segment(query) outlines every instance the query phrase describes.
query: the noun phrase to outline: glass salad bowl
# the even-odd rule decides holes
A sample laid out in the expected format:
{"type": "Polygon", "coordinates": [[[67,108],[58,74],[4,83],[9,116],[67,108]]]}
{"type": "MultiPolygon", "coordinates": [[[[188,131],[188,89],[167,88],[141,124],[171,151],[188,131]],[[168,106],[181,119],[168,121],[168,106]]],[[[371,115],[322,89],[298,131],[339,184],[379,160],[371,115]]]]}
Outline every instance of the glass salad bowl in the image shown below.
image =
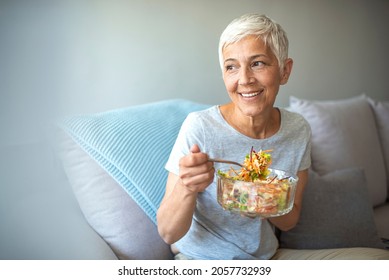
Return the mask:
{"type": "Polygon", "coordinates": [[[265,180],[254,182],[249,182],[233,179],[234,174],[230,174],[234,171],[227,171],[217,172],[217,199],[222,208],[226,210],[239,213],[251,217],[257,217],[266,218],[275,217],[287,214],[292,210],[298,178],[297,176],[284,171],[269,168],[270,173],[265,180]]]}

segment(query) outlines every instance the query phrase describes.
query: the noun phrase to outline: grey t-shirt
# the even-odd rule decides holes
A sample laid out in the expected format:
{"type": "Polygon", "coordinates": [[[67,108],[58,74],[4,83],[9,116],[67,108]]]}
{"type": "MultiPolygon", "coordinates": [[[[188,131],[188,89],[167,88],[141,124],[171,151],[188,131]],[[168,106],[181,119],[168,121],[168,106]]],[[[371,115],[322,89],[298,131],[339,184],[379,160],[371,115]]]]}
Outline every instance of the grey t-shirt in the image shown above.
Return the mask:
{"type": "MultiPolygon", "coordinates": [[[[206,110],[190,113],[183,124],[169,158],[165,166],[168,171],[179,175],[179,159],[188,154],[192,145],[197,144],[203,152],[214,158],[223,158],[235,161],[242,162],[253,146],[256,151],[272,149],[272,168],[287,171],[294,174],[309,167],[311,163],[310,154],[310,141],[311,133],[310,126],[301,115],[279,108],[281,115],[281,125],[279,131],[274,135],[265,139],[253,139],[242,134],[229,125],[220,113],[219,106],[214,106],[206,110]]],[[[204,192],[199,193],[191,227],[185,236],[175,243],[180,252],[194,259],[268,259],[272,257],[278,246],[278,241],[274,233],[274,228],[266,219],[250,218],[226,211],[218,204],[216,194],[216,175],[213,182],[204,192]]],[[[215,169],[228,169],[230,165],[220,164],[215,164],[215,169]]]]}

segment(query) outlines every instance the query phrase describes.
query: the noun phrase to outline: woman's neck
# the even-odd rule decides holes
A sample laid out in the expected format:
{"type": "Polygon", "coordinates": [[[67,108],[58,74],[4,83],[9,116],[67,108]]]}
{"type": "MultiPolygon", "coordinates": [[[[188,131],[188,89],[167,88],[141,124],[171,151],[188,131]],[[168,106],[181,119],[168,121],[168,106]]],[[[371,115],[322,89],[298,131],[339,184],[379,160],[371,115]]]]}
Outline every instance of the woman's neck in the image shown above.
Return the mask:
{"type": "Polygon", "coordinates": [[[263,112],[263,114],[254,117],[250,116],[245,116],[231,103],[224,105],[220,106],[220,110],[222,115],[229,125],[231,125],[234,129],[247,136],[251,138],[258,139],[263,139],[268,138],[277,133],[280,127],[281,119],[280,112],[278,108],[272,108],[268,111],[263,112]]]}

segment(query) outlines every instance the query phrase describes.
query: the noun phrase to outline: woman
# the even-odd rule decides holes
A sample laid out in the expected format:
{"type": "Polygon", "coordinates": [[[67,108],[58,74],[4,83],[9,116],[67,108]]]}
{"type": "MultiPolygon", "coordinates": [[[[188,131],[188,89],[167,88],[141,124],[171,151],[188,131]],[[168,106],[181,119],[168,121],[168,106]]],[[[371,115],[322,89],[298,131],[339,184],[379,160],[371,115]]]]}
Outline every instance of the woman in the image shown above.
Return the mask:
{"type": "Polygon", "coordinates": [[[298,223],[301,207],[304,187],[306,183],[310,164],[310,128],[306,121],[299,115],[273,106],[280,86],[286,84],[291,73],[293,62],[288,56],[288,40],[283,28],[264,15],[249,14],[236,19],[228,25],[221,36],[219,46],[219,56],[225,85],[231,100],[228,104],[212,107],[206,110],[189,114],[181,129],[166,166],[169,174],[166,186],[166,192],[157,214],[158,230],[165,242],[172,245],[173,252],[188,259],[270,259],[277,250],[278,242],[274,232],[274,226],[284,231],[291,229],[298,223]],[[252,146],[257,150],[265,150],[272,149],[272,168],[296,173],[299,178],[293,210],[284,216],[266,219],[254,219],[225,211],[217,203],[216,196],[215,169],[224,168],[208,161],[209,157],[222,158],[242,162],[252,146]]]}

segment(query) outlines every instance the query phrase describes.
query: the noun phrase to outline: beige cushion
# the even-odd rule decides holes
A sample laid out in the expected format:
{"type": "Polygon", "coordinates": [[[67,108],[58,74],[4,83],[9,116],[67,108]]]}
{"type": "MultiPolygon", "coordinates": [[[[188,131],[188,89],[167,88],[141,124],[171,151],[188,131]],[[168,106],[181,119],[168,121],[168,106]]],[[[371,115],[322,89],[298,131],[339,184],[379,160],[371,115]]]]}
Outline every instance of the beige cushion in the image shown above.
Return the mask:
{"type": "Polygon", "coordinates": [[[273,257],[272,260],[389,260],[389,250],[380,249],[374,248],[369,248],[355,247],[353,248],[327,249],[315,250],[309,250],[287,249],[279,249],[273,257]]]}
{"type": "Polygon", "coordinates": [[[337,170],[352,167],[359,167],[364,169],[366,175],[370,201],[374,206],[382,204],[386,201],[387,196],[386,175],[384,161],[381,146],[373,113],[365,96],[359,96],[347,99],[326,101],[309,101],[291,97],[290,104],[291,110],[302,114],[310,124],[312,129],[312,168],[321,175],[337,170]]]}

